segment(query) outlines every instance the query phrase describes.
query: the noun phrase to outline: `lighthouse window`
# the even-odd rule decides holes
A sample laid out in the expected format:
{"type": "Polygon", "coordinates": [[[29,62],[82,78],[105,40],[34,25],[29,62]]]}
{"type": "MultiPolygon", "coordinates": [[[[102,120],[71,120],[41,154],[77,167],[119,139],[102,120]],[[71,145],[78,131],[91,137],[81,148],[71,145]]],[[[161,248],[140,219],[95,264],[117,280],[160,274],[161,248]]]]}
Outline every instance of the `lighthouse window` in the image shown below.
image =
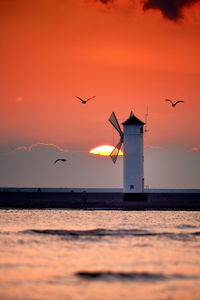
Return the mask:
{"type": "Polygon", "coordinates": [[[134,185],[130,185],[130,189],[134,189],[134,185]]]}

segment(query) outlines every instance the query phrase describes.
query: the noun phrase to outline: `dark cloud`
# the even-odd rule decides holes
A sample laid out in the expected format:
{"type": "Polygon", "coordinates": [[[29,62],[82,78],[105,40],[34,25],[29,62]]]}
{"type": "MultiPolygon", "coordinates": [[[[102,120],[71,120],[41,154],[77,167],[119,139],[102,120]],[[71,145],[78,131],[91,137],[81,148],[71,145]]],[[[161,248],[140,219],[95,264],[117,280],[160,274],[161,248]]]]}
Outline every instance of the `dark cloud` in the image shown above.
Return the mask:
{"type": "Polygon", "coordinates": [[[112,1],[108,0],[100,0],[100,2],[104,3],[102,4],[106,4],[112,1]]]}
{"type": "MultiPolygon", "coordinates": [[[[177,21],[183,17],[183,9],[192,5],[199,2],[200,4],[200,0],[141,0],[142,7],[144,11],[151,9],[155,9],[160,10],[162,14],[165,18],[173,21],[177,21]]],[[[98,2],[106,5],[109,4],[116,3],[119,1],[117,0],[95,0],[93,1],[98,2]]],[[[134,2],[134,0],[130,0],[130,2],[134,2]]]]}
{"type": "Polygon", "coordinates": [[[200,2],[200,0],[148,0],[146,1],[145,1],[143,6],[143,10],[153,9],[157,9],[161,11],[164,17],[171,20],[176,21],[181,18],[182,18],[183,8],[188,7],[193,4],[200,2]]]}
{"type": "Polygon", "coordinates": [[[95,2],[99,2],[103,4],[108,4],[113,2],[116,0],[95,0],[95,2]]]}

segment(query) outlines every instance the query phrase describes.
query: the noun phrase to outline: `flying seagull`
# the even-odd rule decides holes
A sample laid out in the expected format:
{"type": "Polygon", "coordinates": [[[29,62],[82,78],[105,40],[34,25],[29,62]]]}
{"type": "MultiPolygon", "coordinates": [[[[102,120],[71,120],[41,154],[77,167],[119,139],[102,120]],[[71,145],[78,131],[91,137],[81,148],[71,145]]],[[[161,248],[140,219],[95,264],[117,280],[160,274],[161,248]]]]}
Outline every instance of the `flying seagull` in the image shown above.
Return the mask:
{"type": "Polygon", "coordinates": [[[66,162],[66,159],[56,159],[54,162],[54,164],[58,162],[59,161],[66,162]]]}
{"type": "Polygon", "coordinates": [[[174,104],[170,99],[166,99],[165,101],[169,101],[171,103],[172,107],[174,107],[179,103],[184,103],[184,101],[176,101],[174,104]]]}
{"type": "Polygon", "coordinates": [[[94,98],[95,97],[97,96],[95,96],[91,97],[85,100],[81,99],[80,97],[76,96],[76,98],[77,98],[83,103],[81,104],[86,104],[87,102],[88,101],[94,98]]]}

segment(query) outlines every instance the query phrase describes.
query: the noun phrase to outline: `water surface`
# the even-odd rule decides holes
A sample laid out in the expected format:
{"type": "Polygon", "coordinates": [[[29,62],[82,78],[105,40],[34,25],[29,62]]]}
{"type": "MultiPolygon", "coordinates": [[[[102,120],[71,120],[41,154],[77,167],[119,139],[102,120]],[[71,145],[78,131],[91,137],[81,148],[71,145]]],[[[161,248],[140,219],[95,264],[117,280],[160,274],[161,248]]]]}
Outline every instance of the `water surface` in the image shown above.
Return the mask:
{"type": "Polygon", "coordinates": [[[49,299],[112,299],[157,299],[162,300],[183,299],[200,299],[200,212],[186,211],[99,211],[82,210],[0,210],[0,299],[32,300],[49,299]]]}

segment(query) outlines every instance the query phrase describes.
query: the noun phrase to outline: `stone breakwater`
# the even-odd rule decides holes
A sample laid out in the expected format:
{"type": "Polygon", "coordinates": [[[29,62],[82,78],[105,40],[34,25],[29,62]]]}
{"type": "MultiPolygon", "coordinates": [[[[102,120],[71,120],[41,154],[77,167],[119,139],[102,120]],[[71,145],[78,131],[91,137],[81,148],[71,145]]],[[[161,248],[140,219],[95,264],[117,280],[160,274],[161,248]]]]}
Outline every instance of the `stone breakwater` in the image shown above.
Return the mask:
{"type": "Polygon", "coordinates": [[[118,192],[111,193],[107,192],[48,192],[40,190],[36,192],[18,191],[11,192],[6,190],[0,192],[0,208],[32,209],[60,208],[63,209],[110,209],[133,210],[156,209],[161,210],[167,209],[188,210],[186,209],[195,210],[200,210],[200,193],[152,193],[134,194],[128,197],[122,193],[118,192]]]}

